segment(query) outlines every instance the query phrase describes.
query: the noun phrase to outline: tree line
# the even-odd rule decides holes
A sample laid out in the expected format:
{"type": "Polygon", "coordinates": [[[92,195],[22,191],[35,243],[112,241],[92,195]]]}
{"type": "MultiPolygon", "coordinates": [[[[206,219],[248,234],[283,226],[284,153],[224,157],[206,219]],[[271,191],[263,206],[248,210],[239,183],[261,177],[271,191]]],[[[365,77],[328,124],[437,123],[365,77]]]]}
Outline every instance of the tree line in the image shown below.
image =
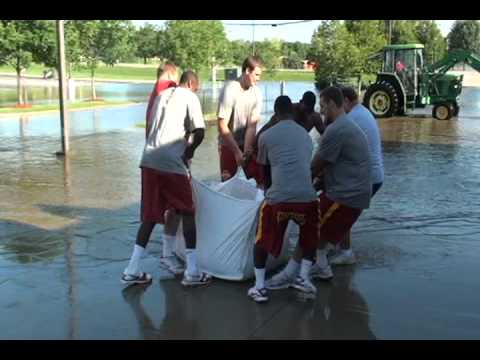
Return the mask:
{"type": "MultiPolygon", "coordinates": [[[[199,71],[215,65],[232,65],[239,66],[247,55],[256,54],[261,56],[267,71],[274,71],[279,68],[302,69],[304,59],[316,62],[316,82],[327,82],[333,79],[365,74],[374,75],[380,68],[381,60],[374,56],[388,43],[421,43],[425,45],[427,63],[442,59],[448,49],[462,48],[480,53],[480,26],[477,20],[457,20],[447,38],[443,37],[436,23],[431,20],[342,20],[323,21],[313,34],[310,43],[288,42],[278,39],[254,42],[239,40],[228,41],[223,23],[219,20],[169,20],[161,28],[148,23],[137,29],[130,20],[66,20],[65,25],[67,71],[70,76],[73,68],[88,68],[91,74],[93,97],[95,97],[94,88],[95,71],[100,63],[113,66],[119,62],[135,62],[140,60],[145,64],[153,59],[173,61],[181,67],[199,71]]],[[[0,65],[10,65],[18,75],[19,103],[23,103],[20,89],[22,74],[33,63],[43,64],[47,67],[56,68],[57,60],[55,20],[0,20],[0,65]]]]}

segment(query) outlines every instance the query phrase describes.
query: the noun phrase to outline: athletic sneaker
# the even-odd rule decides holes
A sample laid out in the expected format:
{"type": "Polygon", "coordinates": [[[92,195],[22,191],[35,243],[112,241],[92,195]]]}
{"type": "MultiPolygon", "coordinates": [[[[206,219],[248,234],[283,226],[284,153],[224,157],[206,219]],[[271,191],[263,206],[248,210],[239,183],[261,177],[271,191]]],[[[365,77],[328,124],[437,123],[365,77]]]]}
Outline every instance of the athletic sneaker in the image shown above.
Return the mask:
{"type": "Polygon", "coordinates": [[[305,279],[300,276],[297,276],[297,277],[292,285],[292,287],[302,292],[315,294],[317,290],[315,286],[313,284],[309,279],[305,279]]]}
{"type": "Polygon", "coordinates": [[[260,303],[266,302],[269,300],[268,295],[267,289],[265,288],[261,289],[257,289],[255,286],[251,288],[248,291],[247,295],[254,301],[260,303]]]}
{"type": "Polygon", "coordinates": [[[122,276],[121,281],[124,284],[146,284],[152,282],[152,277],[151,275],[147,273],[142,272],[137,275],[125,274],[125,272],[122,276]]]}
{"type": "Polygon", "coordinates": [[[339,253],[330,260],[329,261],[330,264],[335,265],[352,265],[356,263],[356,259],[354,254],[352,250],[341,250],[339,253]]]}
{"type": "Polygon", "coordinates": [[[160,265],[165,269],[171,272],[175,275],[179,275],[185,272],[185,267],[183,263],[174,255],[173,256],[165,257],[161,257],[160,260],[160,265]]]}
{"type": "Polygon", "coordinates": [[[195,275],[189,275],[185,270],[184,275],[181,284],[187,287],[196,286],[200,286],[209,284],[211,281],[211,276],[207,274],[202,272],[202,273],[195,275]]]}
{"type": "Polygon", "coordinates": [[[285,289],[290,287],[294,282],[295,279],[288,276],[286,272],[287,271],[281,271],[265,281],[265,285],[266,289],[273,290],[285,289]]]}
{"type": "Polygon", "coordinates": [[[331,280],[333,277],[333,273],[330,266],[328,265],[325,267],[321,268],[319,265],[315,263],[311,268],[310,272],[310,276],[312,279],[331,280]]]}

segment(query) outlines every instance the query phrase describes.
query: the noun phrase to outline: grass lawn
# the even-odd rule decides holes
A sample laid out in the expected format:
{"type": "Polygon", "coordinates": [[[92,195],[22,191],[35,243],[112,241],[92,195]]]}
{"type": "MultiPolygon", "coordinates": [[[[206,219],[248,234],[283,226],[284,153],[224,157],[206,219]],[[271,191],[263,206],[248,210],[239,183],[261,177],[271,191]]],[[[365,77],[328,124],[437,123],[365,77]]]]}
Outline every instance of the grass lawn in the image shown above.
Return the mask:
{"type": "MultiPolygon", "coordinates": [[[[135,67],[118,65],[113,67],[101,65],[96,70],[95,77],[100,79],[117,80],[127,80],[131,81],[138,80],[147,80],[154,81],[156,77],[156,68],[148,67],[135,67]]],[[[279,70],[274,72],[265,71],[261,80],[272,81],[314,81],[314,73],[301,71],[283,71],[279,70]]],[[[31,75],[42,76],[45,68],[43,65],[34,64],[25,72],[26,76],[31,75]]],[[[87,69],[77,69],[72,72],[73,78],[90,78],[90,71],[87,69]]],[[[200,71],[201,81],[210,81],[211,72],[207,70],[200,71]]],[[[8,66],[0,66],[0,72],[15,74],[13,68],[8,66]]],[[[224,81],[224,74],[222,70],[217,73],[217,80],[224,81]]]]}

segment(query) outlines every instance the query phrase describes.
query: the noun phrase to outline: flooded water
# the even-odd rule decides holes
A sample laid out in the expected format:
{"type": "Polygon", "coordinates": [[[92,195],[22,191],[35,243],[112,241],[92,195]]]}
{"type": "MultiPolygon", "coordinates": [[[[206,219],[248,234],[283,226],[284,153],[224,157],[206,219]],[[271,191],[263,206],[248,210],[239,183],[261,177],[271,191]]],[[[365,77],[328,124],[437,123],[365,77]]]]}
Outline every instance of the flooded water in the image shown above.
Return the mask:
{"type": "MultiPolygon", "coordinates": [[[[187,298],[171,283],[155,283],[145,301],[154,322],[163,323],[163,331],[149,328],[157,338],[167,337],[222,338],[298,338],[480,338],[480,285],[475,276],[480,258],[480,88],[465,88],[462,96],[460,118],[441,122],[420,114],[410,117],[379,120],[383,141],[385,165],[385,184],[353,230],[353,243],[360,262],[354,272],[341,272],[334,288],[319,284],[319,297],[310,309],[299,308],[289,295],[279,295],[263,313],[245,300],[246,285],[220,283],[210,290],[205,288],[198,298],[187,298]],[[224,307],[234,306],[239,315],[231,329],[224,334],[202,321],[201,315],[183,314],[184,307],[197,306],[199,301],[208,308],[211,298],[208,291],[215,297],[225,297],[224,307]],[[297,333],[283,329],[283,320],[292,323],[299,318],[303,321],[297,333]],[[259,325],[284,306],[286,313],[266,327],[259,325]],[[337,324],[352,325],[350,337],[340,331],[337,324]],[[174,336],[175,322],[170,317],[172,311],[179,316],[179,327],[174,336]],[[331,323],[326,308],[335,313],[336,325],[331,323]],[[196,321],[196,333],[188,332],[189,322],[196,321]],[[319,322],[330,330],[318,330],[319,322]],[[337,299],[329,305],[330,295],[337,299]]],[[[118,277],[130,254],[137,228],[140,193],[138,166],[144,143],[144,129],[134,126],[144,120],[145,107],[144,103],[125,107],[72,112],[70,117],[71,155],[65,160],[54,155],[60,148],[58,114],[0,117],[0,294],[0,338],[144,338],[147,324],[136,294],[119,294],[118,277]],[[107,319],[116,319],[126,304],[132,304],[134,317],[122,315],[114,327],[99,321],[87,311],[92,305],[105,310],[107,319]],[[31,333],[29,329],[41,326],[54,313],[64,320],[64,325],[55,326],[45,332],[31,333]],[[34,310],[37,301],[46,305],[45,315],[34,310]],[[112,294],[113,299],[97,298],[96,291],[112,294]],[[26,316],[31,317],[29,325],[16,325],[26,316]],[[130,326],[139,320],[139,331],[130,326]]],[[[210,126],[193,162],[192,174],[203,181],[217,179],[219,175],[215,126],[210,126]]],[[[296,102],[304,91],[313,89],[310,83],[287,84],[287,92],[296,102]]],[[[150,254],[158,257],[161,246],[157,232],[149,249],[150,254]]],[[[278,83],[266,84],[264,90],[274,98],[279,92],[278,83]]],[[[153,258],[148,264],[158,279],[158,269],[153,258]]],[[[272,109],[267,106],[265,118],[272,109]]]]}

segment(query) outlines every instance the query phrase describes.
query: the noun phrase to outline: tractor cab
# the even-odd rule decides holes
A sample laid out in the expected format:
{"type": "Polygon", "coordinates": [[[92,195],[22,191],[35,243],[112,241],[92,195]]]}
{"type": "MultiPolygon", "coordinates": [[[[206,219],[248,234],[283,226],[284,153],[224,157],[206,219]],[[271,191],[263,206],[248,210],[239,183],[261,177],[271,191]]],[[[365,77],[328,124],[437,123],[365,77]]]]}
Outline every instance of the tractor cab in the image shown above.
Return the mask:
{"type": "Polygon", "coordinates": [[[424,66],[424,46],[420,44],[403,44],[401,45],[392,45],[384,47],[384,54],[382,71],[385,73],[396,74],[403,86],[406,96],[413,99],[418,93],[419,76],[424,66]]]}

